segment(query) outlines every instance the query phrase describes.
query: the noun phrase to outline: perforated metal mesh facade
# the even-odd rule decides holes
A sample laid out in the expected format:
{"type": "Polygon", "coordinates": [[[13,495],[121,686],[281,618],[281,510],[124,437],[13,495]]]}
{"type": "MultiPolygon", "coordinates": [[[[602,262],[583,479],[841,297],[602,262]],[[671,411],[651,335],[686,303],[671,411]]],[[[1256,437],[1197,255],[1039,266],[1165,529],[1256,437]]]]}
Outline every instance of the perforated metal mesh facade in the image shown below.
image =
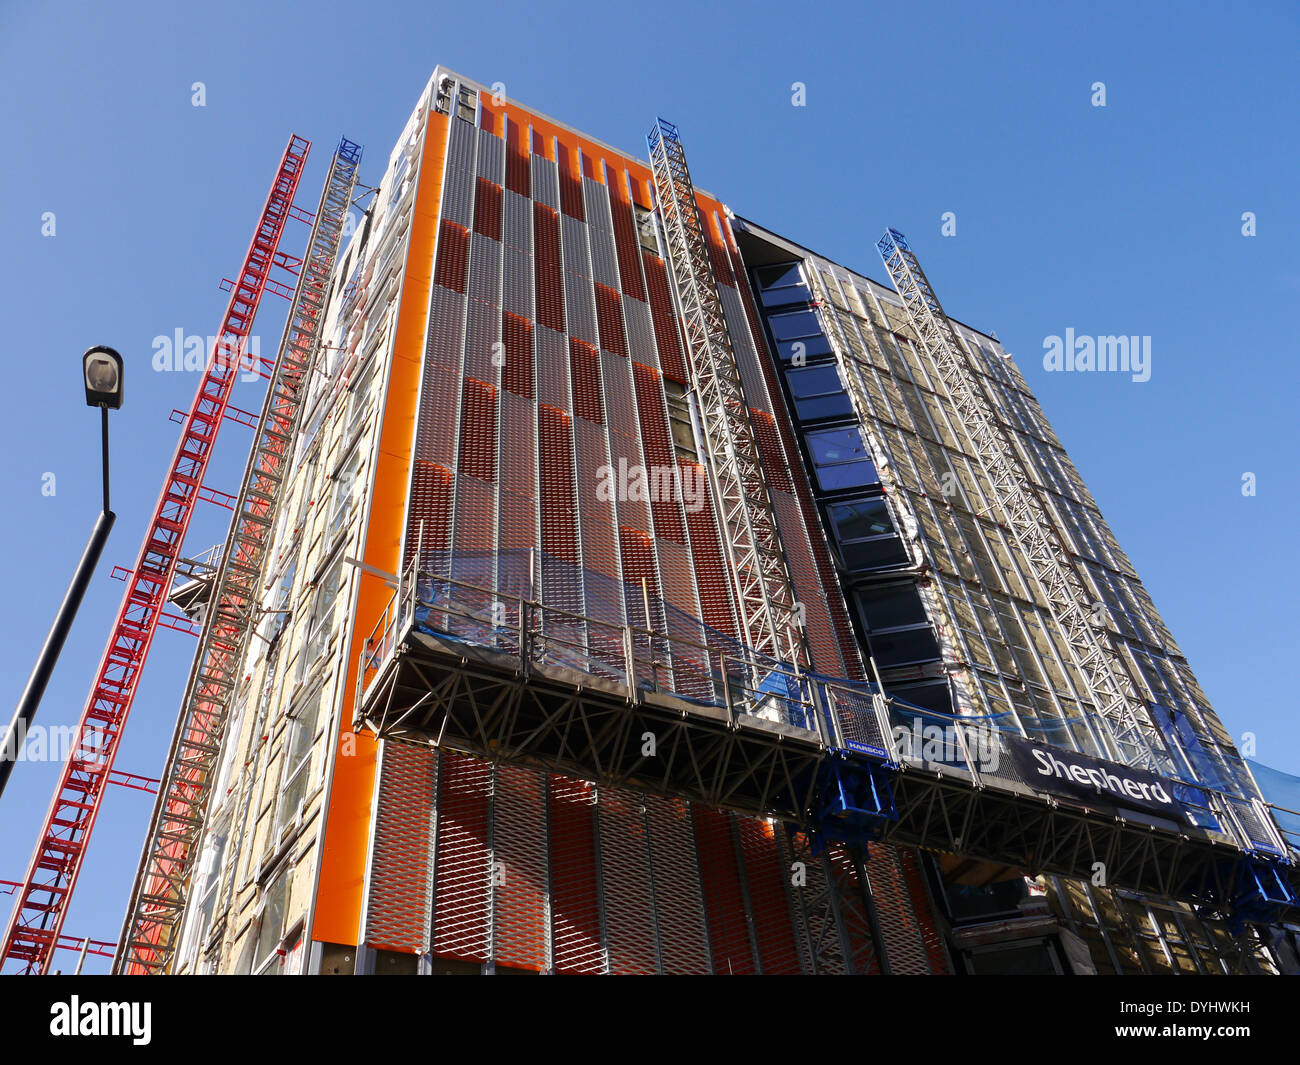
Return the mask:
{"type": "MultiPolygon", "coordinates": [[[[495,553],[537,551],[536,593],[545,604],[582,615],[556,634],[617,666],[623,651],[597,622],[664,628],[663,603],[728,635],[736,634],[730,578],[705,472],[672,424],[666,381],[688,390],[690,381],[664,261],[641,240],[635,211],[649,206],[647,168],[613,152],[597,155],[581,140],[528,128],[526,113],[482,101],[477,123],[451,120],[403,552],[451,576],[494,581],[504,600],[519,594],[520,566],[483,566],[495,553]]],[[[798,961],[795,907],[773,827],[677,802],[551,778],[511,790],[513,854],[502,847],[507,875],[535,884],[537,855],[524,841],[548,839],[550,872],[543,905],[529,891],[492,884],[484,846],[496,853],[503,799],[496,767],[441,776],[436,804],[440,832],[430,944],[436,955],[529,968],[610,972],[793,971],[824,967],[816,946],[807,942],[798,961]],[[716,836],[721,829],[733,856],[700,858],[700,818],[716,836]],[[505,902],[515,907],[507,950],[505,902]]],[[[828,594],[829,559],[787,456],[788,434],[771,399],[770,374],[754,334],[752,300],[726,222],[712,209],[712,257],[764,458],[797,594],[806,605],[813,665],[828,673],[861,677],[861,666],[839,592],[828,594]]],[[[912,925],[918,918],[901,885],[882,883],[891,912],[912,925]]],[[[837,929],[837,941],[872,934],[866,921],[837,929]]],[[[865,908],[876,884],[849,883],[865,908]]],[[[689,668],[679,663],[676,690],[690,692],[689,668]]],[[[863,958],[883,949],[871,942],[857,944],[863,958]]]]}

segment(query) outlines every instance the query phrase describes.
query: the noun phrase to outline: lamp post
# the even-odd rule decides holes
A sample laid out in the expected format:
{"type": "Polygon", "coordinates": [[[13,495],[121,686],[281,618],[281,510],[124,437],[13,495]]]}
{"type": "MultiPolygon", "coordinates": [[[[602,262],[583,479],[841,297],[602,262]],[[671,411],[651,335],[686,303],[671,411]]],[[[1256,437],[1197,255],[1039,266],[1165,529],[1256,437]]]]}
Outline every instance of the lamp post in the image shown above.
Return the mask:
{"type": "Polygon", "coordinates": [[[0,747],[0,795],[5,788],[14,763],[21,755],[29,728],[115,520],[109,497],[108,410],[120,409],[123,398],[123,359],[114,349],[94,346],[83,355],[83,378],[87,405],[101,409],[102,508],[87,545],[51,627],[0,747]]]}

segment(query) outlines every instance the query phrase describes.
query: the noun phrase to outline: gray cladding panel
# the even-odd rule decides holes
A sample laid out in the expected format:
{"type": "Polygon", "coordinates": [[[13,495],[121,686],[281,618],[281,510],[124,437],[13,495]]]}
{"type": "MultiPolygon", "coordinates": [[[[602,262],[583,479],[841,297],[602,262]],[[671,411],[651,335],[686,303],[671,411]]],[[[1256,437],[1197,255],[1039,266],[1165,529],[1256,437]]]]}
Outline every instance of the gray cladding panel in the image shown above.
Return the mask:
{"type": "Polygon", "coordinates": [[[532,205],[528,199],[508,190],[503,190],[503,228],[502,235],[504,243],[523,252],[532,253],[532,205]]]}
{"type": "Polygon", "coordinates": [[[559,210],[558,176],[555,162],[534,154],[531,158],[531,188],[533,197],[536,201],[559,210]]]}
{"type": "Polygon", "coordinates": [[[584,224],[561,213],[561,241],[564,269],[585,277],[591,277],[587,246],[587,232],[584,224]]]}
{"type": "Polygon", "coordinates": [[[504,164],[505,156],[503,140],[486,130],[479,129],[477,175],[502,185],[504,179],[504,164]]]}

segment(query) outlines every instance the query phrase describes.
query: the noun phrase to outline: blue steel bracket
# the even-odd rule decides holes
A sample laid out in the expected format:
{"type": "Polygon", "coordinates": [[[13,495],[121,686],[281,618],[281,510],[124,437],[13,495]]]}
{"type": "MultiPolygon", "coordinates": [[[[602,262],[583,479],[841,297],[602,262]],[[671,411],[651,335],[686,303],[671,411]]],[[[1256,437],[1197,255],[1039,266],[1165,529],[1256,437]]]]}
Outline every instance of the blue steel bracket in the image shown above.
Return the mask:
{"type": "Polygon", "coordinates": [[[814,802],[809,819],[809,828],[816,837],[830,841],[853,845],[863,844],[880,838],[887,823],[898,820],[898,813],[892,789],[893,768],[860,758],[848,759],[833,753],[821,763],[814,802]]]}
{"type": "Polygon", "coordinates": [[[1221,868],[1222,880],[1228,887],[1224,897],[1212,888],[1197,893],[1207,901],[1197,909],[1203,916],[1220,917],[1225,921],[1231,934],[1235,936],[1243,934],[1247,923],[1270,924],[1280,921],[1289,910],[1300,908],[1300,897],[1286,875],[1288,863],[1248,855],[1224,863],[1221,868]]]}
{"type": "Polygon", "coordinates": [[[358,164],[361,158],[363,149],[361,145],[352,142],[345,137],[342,137],[335,154],[348,163],[354,165],[358,164]]]}

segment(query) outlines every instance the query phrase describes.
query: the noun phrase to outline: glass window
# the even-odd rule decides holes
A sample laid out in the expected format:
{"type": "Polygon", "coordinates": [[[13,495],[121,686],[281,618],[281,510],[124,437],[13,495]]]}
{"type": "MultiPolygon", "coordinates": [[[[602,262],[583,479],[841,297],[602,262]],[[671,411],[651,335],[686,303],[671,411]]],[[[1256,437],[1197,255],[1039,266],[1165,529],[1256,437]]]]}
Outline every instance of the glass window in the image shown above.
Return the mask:
{"type": "Polygon", "coordinates": [[[859,488],[878,483],[877,475],[859,431],[855,426],[842,429],[819,430],[805,435],[818,480],[823,490],[832,491],[850,488],[859,488]]]}
{"type": "Polygon", "coordinates": [[[285,628],[289,616],[292,590],[295,577],[297,560],[295,555],[283,572],[267,620],[264,636],[267,643],[273,643],[285,628]]]}
{"type": "Polygon", "coordinates": [[[903,564],[910,560],[904,543],[897,537],[883,498],[875,497],[833,505],[828,508],[831,528],[844,566],[851,571],[903,564]]]}
{"type": "Polygon", "coordinates": [[[804,284],[803,276],[800,264],[796,261],[773,266],[759,267],[757,271],[760,287],[765,289],[804,284]]]}
{"type": "Polygon", "coordinates": [[[659,252],[654,216],[653,212],[638,205],[634,205],[636,227],[640,246],[645,250],[657,256],[659,252]]]}
{"type": "Polygon", "coordinates": [[[360,448],[356,448],[335,477],[335,493],[327,533],[327,539],[331,539],[345,527],[348,518],[352,515],[355,503],[361,495],[361,473],[363,458],[360,448]]]}
{"type": "Polygon", "coordinates": [[[867,588],[858,592],[858,597],[868,628],[873,631],[890,629],[902,626],[928,623],[924,608],[914,583],[909,580],[867,588]]]}
{"type": "Polygon", "coordinates": [[[321,579],[316,589],[311,612],[306,623],[307,634],[303,650],[299,659],[299,680],[314,660],[323,650],[331,635],[336,602],[341,588],[343,561],[340,554],[321,579]]]}
{"type": "Polygon", "coordinates": [[[816,313],[810,310],[770,315],[768,320],[774,337],[778,342],[821,335],[821,328],[816,313]]]}
{"type": "Polygon", "coordinates": [[[778,355],[783,362],[798,366],[830,356],[833,352],[829,342],[824,335],[819,334],[788,341],[777,341],[776,347],[778,355]]]}
{"type": "Polygon", "coordinates": [[[904,665],[936,660],[939,656],[937,644],[928,626],[920,628],[895,630],[885,633],[872,632],[869,637],[871,652],[878,668],[884,669],[904,665]]]}
{"type": "Polygon", "coordinates": [[[318,686],[312,695],[292,712],[285,741],[283,781],[275,822],[275,834],[295,816],[299,804],[306,795],[310,776],[311,753],[318,725],[322,688],[318,686]]]}
{"type": "Polygon", "coordinates": [[[810,420],[833,417],[846,417],[852,415],[853,409],[836,364],[830,363],[787,371],[787,378],[795,403],[796,413],[801,420],[810,420]]]}
{"type": "MultiPolygon", "coordinates": [[[[284,935],[290,876],[287,870],[278,875],[265,891],[257,932],[256,944],[253,956],[254,962],[254,972],[258,972],[272,959],[284,935]]],[[[274,973],[277,967],[273,966],[267,971],[274,973]]]]}
{"type": "Polygon", "coordinates": [[[762,304],[766,307],[775,307],[802,303],[807,304],[811,299],[811,293],[805,282],[799,262],[793,262],[776,266],[760,267],[757,272],[762,304]]]}
{"type": "Polygon", "coordinates": [[[952,714],[952,704],[951,693],[947,681],[938,681],[919,684],[890,686],[888,692],[904,702],[938,712],[948,714],[952,714]]]}
{"type": "Polygon", "coordinates": [[[993,950],[974,952],[970,955],[969,964],[973,975],[1057,975],[1059,971],[1046,944],[1040,940],[1030,945],[1001,946],[993,950]]]}

